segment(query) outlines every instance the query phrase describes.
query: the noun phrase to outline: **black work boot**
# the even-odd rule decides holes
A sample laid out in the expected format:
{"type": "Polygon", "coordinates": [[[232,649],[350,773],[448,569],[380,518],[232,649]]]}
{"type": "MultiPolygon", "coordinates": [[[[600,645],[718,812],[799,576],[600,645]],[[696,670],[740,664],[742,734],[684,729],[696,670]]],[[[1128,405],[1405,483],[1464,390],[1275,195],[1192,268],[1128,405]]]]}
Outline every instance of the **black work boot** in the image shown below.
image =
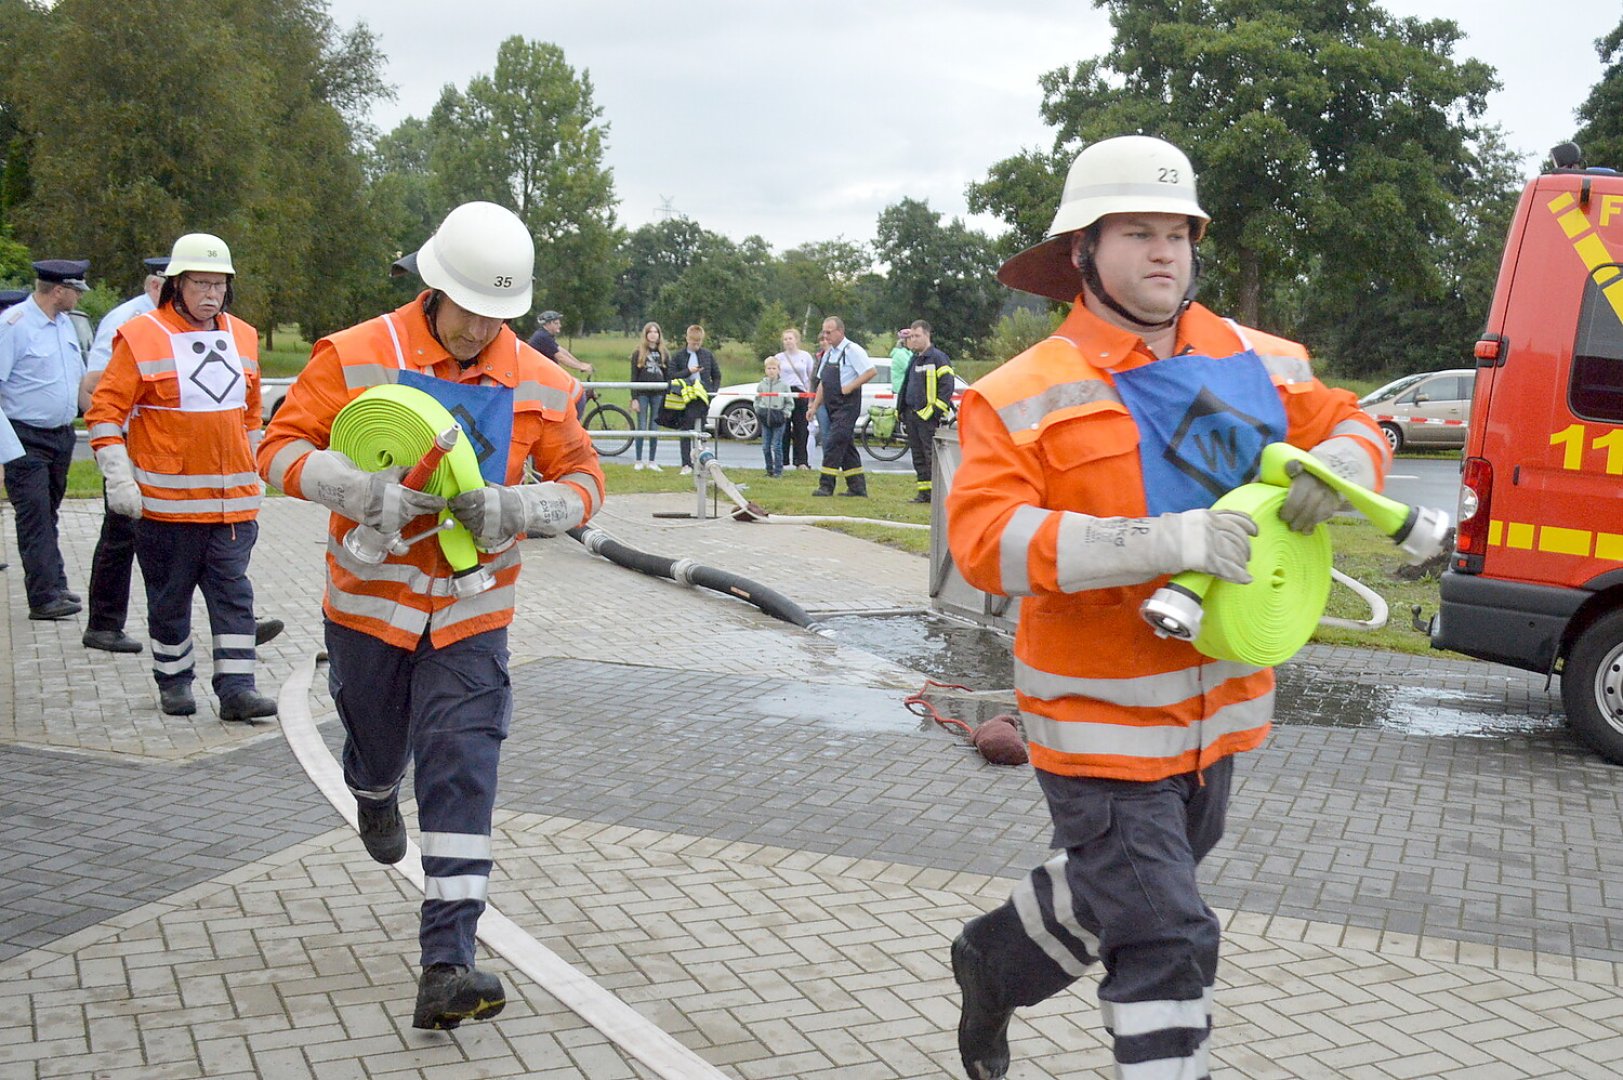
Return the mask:
{"type": "Polygon", "coordinates": [[[256,646],[265,644],[279,636],[285,628],[284,621],[275,618],[257,619],[255,630],[255,642],[256,646]]]}
{"type": "Polygon", "coordinates": [[[174,716],[186,716],[196,713],[196,704],[190,683],[177,683],[166,687],[160,687],[160,707],[163,714],[174,716]]]}
{"type": "Polygon", "coordinates": [[[357,816],[359,833],[368,852],[374,860],[384,865],[393,865],[401,861],[407,850],[407,837],[405,827],[397,800],[393,799],[382,807],[370,807],[364,804],[357,803],[357,816]]]}
{"type": "Polygon", "coordinates": [[[464,1020],[480,1020],[493,1018],[505,1007],[505,991],[499,977],[468,966],[435,963],[425,969],[420,978],[412,1026],[419,1029],[442,1030],[454,1029],[464,1020]]]}
{"type": "Polygon", "coordinates": [[[961,991],[962,1001],[958,1033],[958,1042],[963,1065],[969,1080],[997,1080],[1006,1076],[1010,1061],[1007,1030],[1014,1011],[1013,1005],[1005,1002],[994,974],[988,967],[983,956],[969,943],[962,932],[951,943],[951,961],[954,977],[961,991]]]}
{"type": "Polygon", "coordinates": [[[277,716],[277,705],[275,700],[254,690],[242,690],[221,701],[220,708],[220,717],[222,721],[235,722],[251,722],[257,718],[277,716]]]}

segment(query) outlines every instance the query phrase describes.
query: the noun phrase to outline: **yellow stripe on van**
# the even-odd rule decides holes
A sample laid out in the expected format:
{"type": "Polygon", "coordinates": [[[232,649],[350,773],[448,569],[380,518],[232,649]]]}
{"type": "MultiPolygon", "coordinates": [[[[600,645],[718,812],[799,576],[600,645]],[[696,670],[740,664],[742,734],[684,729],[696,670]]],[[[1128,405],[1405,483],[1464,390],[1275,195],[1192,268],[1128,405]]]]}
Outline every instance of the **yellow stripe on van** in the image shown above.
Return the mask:
{"type": "Polygon", "coordinates": [[[1559,214],[1561,211],[1574,204],[1575,199],[1571,192],[1563,192],[1558,195],[1547,204],[1547,208],[1553,213],[1559,214]]]}
{"type": "Polygon", "coordinates": [[[1489,522],[1488,542],[1490,546],[1501,546],[1503,537],[1503,525],[1501,521],[1494,519],[1489,522]]]}
{"type": "Polygon", "coordinates": [[[1557,220],[1569,239],[1581,234],[1589,228],[1589,222],[1581,210],[1575,208],[1567,212],[1558,215],[1557,220]]]}
{"type": "Polygon", "coordinates": [[[1532,524],[1512,522],[1508,524],[1506,540],[1506,546],[1515,549],[1532,550],[1534,546],[1535,529],[1532,524]]]}
{"type": "Polygon", "coordinates": [[[1538,542],[1538,549],[1544,552],[1587,557],[1590,551],[1592,533],[1588,531],[1551,526],[1544,526],[1539,529],[1538,542]]]}
{"type": "Polygon", "coordinates": [[[1623,562],[1623,535],[1606,533],[1597,533],[1595,537],[1595,548],[1594,553],[1596,558],[1623,562]]]}

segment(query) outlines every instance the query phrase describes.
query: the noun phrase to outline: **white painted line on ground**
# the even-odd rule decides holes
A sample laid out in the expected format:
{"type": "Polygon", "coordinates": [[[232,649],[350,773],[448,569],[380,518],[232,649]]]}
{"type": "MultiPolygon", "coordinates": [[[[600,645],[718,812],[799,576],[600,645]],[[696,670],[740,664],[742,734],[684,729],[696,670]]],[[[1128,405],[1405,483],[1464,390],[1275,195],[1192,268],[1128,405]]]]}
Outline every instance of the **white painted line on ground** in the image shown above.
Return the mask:
{"type": "MultiPolygon", "coordinates": [[[[478,936],[486,945],[626,1052],[665,1080],[726,1080],[726,1075],[566,962],[488,903],[479,925],[478,936]]],[[[317,731],[308,703],[316,661],[314,653],[301,660],[280,690],[278,700],[281,729],[294,754],[316,786],[352,828],[357,828],[355,802],[343,780],[341,769],[317,731]]],[[[406,857],[393,868],[421,891],[424,886],[418,846],[409,839],[406,857]]]]}

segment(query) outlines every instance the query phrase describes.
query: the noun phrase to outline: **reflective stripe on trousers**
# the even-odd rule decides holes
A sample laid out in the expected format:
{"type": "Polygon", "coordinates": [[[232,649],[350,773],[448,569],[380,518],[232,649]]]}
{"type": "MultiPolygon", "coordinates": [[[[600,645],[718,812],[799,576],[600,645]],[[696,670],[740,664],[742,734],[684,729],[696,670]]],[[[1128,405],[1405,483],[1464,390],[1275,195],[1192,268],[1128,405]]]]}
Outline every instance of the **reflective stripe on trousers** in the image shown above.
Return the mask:
{"type": "Polygon", "coordinates": [[[1149,783],[1068,777],[1037,770],[1054,822],[1054,856],[1019,883],[1006,904],[968,923],[964,934],[977,953],[989,959],[981,974],[997,980],[1003,998],[1019,1005],[1035,1005],[1070,985],[1097,958],[1107,969],[1098,994],[1121,1080],[1198,1079],[1207,1076],[1213,987],[1218,959],[1220,923],[1199,895],[1195,867],[1221,837],[1234,761],[1229,756],[1203,770],[1149,783]]]}
{"type": "Polygon", "coordinates": [[[257,535],[257,522],[218,523],[168,522],[143,518],[135,522],[135,550],[146,588],[154,677],[160,687],[193,681],[195,664],[191,625],[193,593],[201,591],[207,609],[213,642],[213,689],[222,701],[245,690],[255,690],[254,598],[246,572],[257,535]]]}
{"type": "Polygon", "coordinates": [[[330,689],[346,734],[342,757],[345,779],[352,792],[384,793],[384,802],[403,778],[408,762],[413,763],[425,885],[420,924],[421,963],[473,964],[477,920],[484,909],[491,866],[490,832],[501,743],[508,733],[512,706],[506,628],[488,631],[436,649],[425,636],[413,650],[402,649],[327,620],[326,625],[330,689]]]}

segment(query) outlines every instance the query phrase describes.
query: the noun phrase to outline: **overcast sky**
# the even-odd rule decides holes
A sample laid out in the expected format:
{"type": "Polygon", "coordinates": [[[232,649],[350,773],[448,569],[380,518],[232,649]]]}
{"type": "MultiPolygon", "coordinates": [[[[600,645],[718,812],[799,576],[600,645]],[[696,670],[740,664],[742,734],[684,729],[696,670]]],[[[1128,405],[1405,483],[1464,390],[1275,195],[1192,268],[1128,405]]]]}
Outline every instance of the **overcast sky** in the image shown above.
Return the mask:
{"type": "MultiPolygon", "coordinates": [[[[668,207],[734,239],[759,233],[778,250],[838,236],[869,242],[880,210],[907,195],[949,215],[968,216],[963,191],[995,162],[1028,147],[1050,147],[1052,135],[1038,117],[1041,73],[1107,52],[1111,32],[1105,15],[1086,0],[812,0],[696,0],[660,4],[605,0],[484,0],[465,9],[436,0],[329,0],[332,16],[343,27],[364,19],[379,36],[398,98],[375,109],[372,122],[385,132],[407,116],[425,117],[447,82],[464,88],[472,76],[492,70],[499,41],[514,34],[557,43],[576,70],[587,69],[610,129],[606,162],[613,169],[621,223],[635,229],[668,207]]],[[[1603,72],[1591,42],[1611,30],[1618,13],[1602,3],[1585,9],[1594,17],[1556,16],[1558,6],[1523,0],[1386,0],[1393,14],[1455,20],[1466,34],[1455,58],[1475,57],[1495,67],[1504,89],[1490,97],[1487,119],[1503,126],[1530,173],[1550,146],[1572,135],[1574,111],[1603,72]]],[[[1002,230],[995,219],[968,218],[989,233],[1002,230]]]]}

